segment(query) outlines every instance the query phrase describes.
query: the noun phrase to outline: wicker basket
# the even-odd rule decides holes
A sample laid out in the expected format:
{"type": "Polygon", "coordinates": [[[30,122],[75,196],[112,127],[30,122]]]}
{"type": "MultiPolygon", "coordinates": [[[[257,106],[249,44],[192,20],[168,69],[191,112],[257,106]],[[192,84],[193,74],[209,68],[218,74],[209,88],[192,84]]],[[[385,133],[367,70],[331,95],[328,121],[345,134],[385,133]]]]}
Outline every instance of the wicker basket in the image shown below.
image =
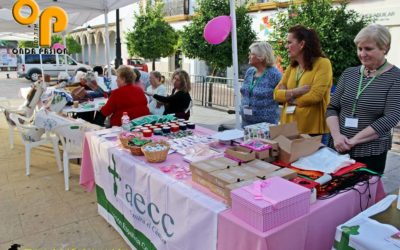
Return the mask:
{"type": "Polygon", "coordinates": [[[121,134],[118,135],[120,136],[118,136],[121,143],[124,148],[129,149],[130,149],[130,146],[128,144],[129,141],[135,137],[140,137],[143,135],[140,133],[131,133],[131,135],[127,137],[128,136],[121,136],[121,134]]]}
{"type": "Polygon", "coordinates": [[[126,148],[130,150],[132,155],[139,156],[140,156],[144,155],[142,151],[140,146],[127,145],[129,146],[126,148]]]}
{"type": "Polygon", "coordinates": [[[142,147],[141,149],[147,161],[151,163],[158,163],[163,162],[166,160],[170,146],[166,141],[159,141],[155,142],[149,143],[143,146],[142,147]],[[154,146],[154,148],[157,144],[166,146],[166,148],[165,150],[152,152],[144,150],[144,147],[149,146],[154,146]]]}

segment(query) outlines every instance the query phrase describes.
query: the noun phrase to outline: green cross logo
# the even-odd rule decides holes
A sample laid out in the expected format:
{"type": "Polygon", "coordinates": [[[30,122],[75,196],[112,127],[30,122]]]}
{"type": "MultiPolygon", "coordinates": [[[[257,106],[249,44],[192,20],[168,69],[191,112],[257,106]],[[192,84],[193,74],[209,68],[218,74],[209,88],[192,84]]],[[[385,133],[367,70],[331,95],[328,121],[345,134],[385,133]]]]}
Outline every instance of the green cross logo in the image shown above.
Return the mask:
{"type": "Polygon", "coordinates": [[[109,167],[108,165],[108,170],[111,175],[113,175],[114,184],[113,188],[114,192],[114,196],[116,197],[118,189],[118,187],[116,182],[117,178],[120,182],[121,180],[121,178],[116,169],[115,158],[114,160],[114,155],[112,155],[112,160],[114,168],[113,170],[110,165],[109,167]]]}

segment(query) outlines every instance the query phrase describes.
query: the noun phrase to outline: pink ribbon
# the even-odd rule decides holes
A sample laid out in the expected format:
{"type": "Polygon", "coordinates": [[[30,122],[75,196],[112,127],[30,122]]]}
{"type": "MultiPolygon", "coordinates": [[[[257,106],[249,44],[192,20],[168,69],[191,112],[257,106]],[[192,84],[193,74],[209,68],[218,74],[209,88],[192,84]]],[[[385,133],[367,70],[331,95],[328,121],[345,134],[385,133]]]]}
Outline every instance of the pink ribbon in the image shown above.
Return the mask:
{"type": "Polygon", "coordinates": [[[253,195],[255,200],[263,200],[272,204],[273,208],[275,208],[275,207],[278,202],[275,200],[265,196],[262,192],[262,191],[264,188],[268,188],[271,184],[268,180],[257,180],[259,181],[255,181],[252,185],[252,187],[248,186],[244,188],[245,190],[253,195]]]}
{"type": "Polygon", "coordinates": [[[165,173],[173,172],[176,179],[185,179],[189,176],[191,176],[191,172],[189,167],[187,166],[180,166],[175,164],[171,164],[173,165],[164,166],[160,168],[161,171],[165,173]]]}

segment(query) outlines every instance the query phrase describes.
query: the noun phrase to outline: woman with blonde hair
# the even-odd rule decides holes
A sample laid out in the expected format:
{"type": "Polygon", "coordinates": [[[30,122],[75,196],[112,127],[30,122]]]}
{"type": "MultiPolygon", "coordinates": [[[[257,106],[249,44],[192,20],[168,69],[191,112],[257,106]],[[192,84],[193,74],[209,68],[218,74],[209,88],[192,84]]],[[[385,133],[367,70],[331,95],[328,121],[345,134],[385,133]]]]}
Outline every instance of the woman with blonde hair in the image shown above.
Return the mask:
{"type": "Polygon", "coordinates": [[[326,120],[331,132],[330,146],[341,153],[347,153],[357,161],[366,164],[369,169],[382,174],[385,168],[387,152],[391,147],[391,129],[399,123],[400,119],[400,69],[387,61],[386,56],[391,46],[391,35],[387,28],[378,24],[371,24],[361,30],[353,40],[357,47],[357,52],[361,65],[347,69],[342,73],[333,96],[326,113],[326,120]]]}
{"type": "Polygon", "coordinates": [[[106,117],[111,115],[110,122],[110,126],[121,126],[121,119],[124,112],[127,112],[130,119],[132,119],[143,116],[149,115],[149,110],[147,106],[147,99],[145,95],[143,90],[137,85],[133,84],[136,78],[135,73],[129,67],[125,66],[121,66],[116,70],[117,76],[117,82],[118,88],[112,91],[110,96],[107,102],[96,115],[95,123],[100,125],[104,125],[105,116],[106,117]]]}
{"type": "Polygon", "coordinates": [[[189,93],[191,89],[190,77],[186,71],[179,69],[172,74],[173,91],[171,95],[166,97],[148,92],[146,94],[153,97],[157,101],[162,103],[165,105],[165,109],[164,114],[175,114],[176,117],[188,120],[190,116],[190,105],[192,100],[189,93]]]}
{"type": "Polygon", "coordinates": [[[271,45],[266,42],[254,42],[249,48],[249,63],[252,67],[248,69],[245,75],[244,81],[240,90],[242,95],[241,105],[242,127],[257,123],[265,122],[273,124],[277,124],[279,119],[279,110],[278,103],[273,98],[273,93],[274,89],[281,79],[281,74],[275,66],[275,59],[271,45]]]}

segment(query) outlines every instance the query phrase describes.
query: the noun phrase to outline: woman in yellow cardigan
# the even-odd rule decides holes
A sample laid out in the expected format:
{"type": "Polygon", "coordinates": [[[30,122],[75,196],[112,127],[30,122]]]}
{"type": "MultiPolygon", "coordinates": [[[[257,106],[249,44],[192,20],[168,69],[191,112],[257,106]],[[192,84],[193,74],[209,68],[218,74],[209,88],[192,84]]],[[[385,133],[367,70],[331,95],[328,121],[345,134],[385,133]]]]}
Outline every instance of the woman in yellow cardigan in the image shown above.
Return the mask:
{"type": "Polygon", "coordinates": [[[332,67],[330,61],[323,54],[321,49],[319,37],[315,31],[300,25],[289,28],[286,45],[291,63],[286,70],[280,82],[274,90],[274,99],[278,102],[284,105],[279,122],[283,124],[296,121],[300,133],[315,135],[325,134],[329,132],[325,119],[325,114],[330,96],[330,89],[332,85],[332,67]]]}

